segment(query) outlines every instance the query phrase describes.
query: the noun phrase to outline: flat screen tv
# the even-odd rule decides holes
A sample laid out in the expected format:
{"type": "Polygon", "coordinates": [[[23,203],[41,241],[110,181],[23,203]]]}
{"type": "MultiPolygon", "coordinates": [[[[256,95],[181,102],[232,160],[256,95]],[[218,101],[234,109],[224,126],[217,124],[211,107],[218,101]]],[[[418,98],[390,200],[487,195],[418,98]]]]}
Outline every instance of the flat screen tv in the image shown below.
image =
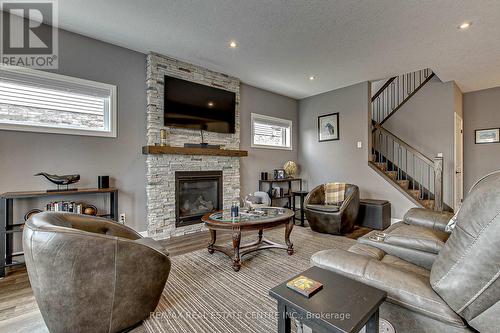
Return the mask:
{"type": "Polygon", "coordinates": [[[235,133],[235,108],[236,98],[235,93],[221,89],[192,82],[168,76],[165,76],[164,93],[164,125],[170,127],[177,127],[221,133],[235,133]]]}

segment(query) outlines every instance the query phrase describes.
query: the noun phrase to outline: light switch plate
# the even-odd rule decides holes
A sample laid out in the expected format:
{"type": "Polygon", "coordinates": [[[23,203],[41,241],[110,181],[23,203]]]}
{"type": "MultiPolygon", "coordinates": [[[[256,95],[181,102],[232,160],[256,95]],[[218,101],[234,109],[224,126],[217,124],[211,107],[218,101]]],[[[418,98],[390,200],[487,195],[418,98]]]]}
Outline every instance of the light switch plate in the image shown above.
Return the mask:
{"type": "Polygon", "coordinates": [[[357,148],[362,148],[362,141],[358,141],[357,144],[357,148]]]}

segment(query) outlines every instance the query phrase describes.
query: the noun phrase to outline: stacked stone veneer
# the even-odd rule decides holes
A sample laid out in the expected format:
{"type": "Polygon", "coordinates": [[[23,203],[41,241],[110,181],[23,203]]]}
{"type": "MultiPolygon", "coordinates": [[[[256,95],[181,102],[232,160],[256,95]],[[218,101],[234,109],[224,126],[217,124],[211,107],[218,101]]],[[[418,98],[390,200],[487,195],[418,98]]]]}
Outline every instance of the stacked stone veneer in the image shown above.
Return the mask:
{"type": "MultiPolygon", "coordinates": [[[[202,223],[179,228],[175,228],[175,171],[197,171],[214,170],[223,172],[223,208],[228,209],[233,201],[238,201],[240,193],[240,169],[239,158],[235,157],[215,156],[197,156],[165,154],[163,155],[147,155],[146,162],[146,173],[147,183],[146,187],[147,203],[148,233],[151,237],[159,239],[198,231],[204,228],[202,223]]],[[[229,149],[239,149],[240,140],[239,107],[240,95],[239,91],[240,83],[238,79],[219,73],[151,52],[147,57],[147,145],[160,144],[160,129],[167,129],[167,145],[181,147],[186,143],[201,143],[200,132],[188,129],[170,128],[164,126],[164,76],[166,75],[231,91],[236,93],[235,134],[204,133],[205,142],[212,144],[220,144],[229,149]]]]}

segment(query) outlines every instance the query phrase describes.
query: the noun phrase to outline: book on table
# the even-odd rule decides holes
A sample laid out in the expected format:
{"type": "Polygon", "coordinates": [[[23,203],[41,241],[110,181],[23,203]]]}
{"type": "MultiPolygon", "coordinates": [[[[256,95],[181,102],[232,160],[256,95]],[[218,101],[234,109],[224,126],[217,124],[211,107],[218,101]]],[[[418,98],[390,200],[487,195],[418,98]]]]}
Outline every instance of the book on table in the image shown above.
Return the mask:
{"type": "Polygon", "coordinates": [[[287,287],[307,297],[310,297],[317,292],[323,288],[323,284],[317,281],[311,279],[304,276],[300,276],[286,283],[287,287]]]}

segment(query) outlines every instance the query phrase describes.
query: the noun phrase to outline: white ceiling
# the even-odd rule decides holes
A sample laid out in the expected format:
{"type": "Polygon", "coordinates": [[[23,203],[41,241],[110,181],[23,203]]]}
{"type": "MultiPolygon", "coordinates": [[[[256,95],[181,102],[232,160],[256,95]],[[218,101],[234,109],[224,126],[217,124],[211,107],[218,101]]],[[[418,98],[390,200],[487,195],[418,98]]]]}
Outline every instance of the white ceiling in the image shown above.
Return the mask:
{"type": "Polygon", "coordinates": [[[443,81],[455,80],[463,92],[500,86],[500,1],[493,0],[300,0],[64,0],[59,2],[59,24],[61,28],[142,52],[154,51],[196,64],[240,78],[243,82],[292,97],[301,98],[368,80],[373,80],[428,67],[432,68],[443,81]],[[474,22],[468,31],[459,31],[456,27],[465,20],[474,22]],[[228,49],[228,42],[234,39],[240,44],[237,49],[228,49]],[[317,79],[309,82],[309,75],[315,75],[317,79]]]}

